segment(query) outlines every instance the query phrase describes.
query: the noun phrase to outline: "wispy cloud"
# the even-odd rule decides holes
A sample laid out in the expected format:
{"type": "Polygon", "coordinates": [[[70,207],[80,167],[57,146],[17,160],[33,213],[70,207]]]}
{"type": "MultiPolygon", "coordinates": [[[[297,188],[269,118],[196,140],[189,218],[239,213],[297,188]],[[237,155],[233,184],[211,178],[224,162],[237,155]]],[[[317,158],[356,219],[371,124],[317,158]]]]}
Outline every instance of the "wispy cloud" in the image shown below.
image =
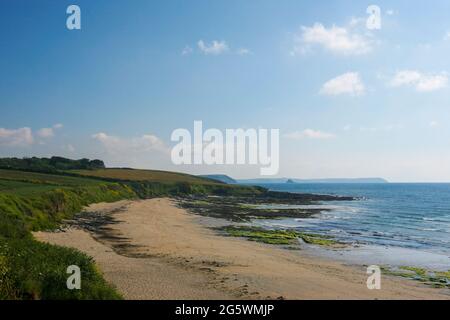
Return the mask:
{"type": "Polygon", "coordinates": [[[249,55],[253,53],[249,50],[250,49],[245,48],[241,48],[239,49],[235,52],[239,55],[249,55]]]}
{"type": "Polygon", "coordinates": [[[181,55],[185,56],[193,54],[197,52],[206,55],[214,55],[218,56],[226,53],[238,55],[242,56],[249,55],[253,54],[251,50],[245,47],[241,47],[236,49],[231,47],[225,40],[214,40],[208,43],[203,40],[199,40],[195,46],[186,45],[181,51],[181,55]]]}
{"type": "MultiPolygon", "coordinates": [[[[19,147],[29,146],[35,143],[35,136],[36,136],[42,139],[47,139],[53,137],[55,134],[55,130],[60,129],[64,126],[61,124],[57,124],[52,127],[46,128],[42,128],[33,133],[32,129],[28,127],[24,127],[15,129],[0,128],[0,146],[19,147]]],[[[45,142],[41,141],[39,142],[42,144],[45,142]]]]}
{"type": "Polygon", "coordinates": [[[388,125],[373,127],[367,127],[363,126],[358,129],[362,132],[373,132],[371,133],[380,132],[390,132],[404,129],[406,127],[402,124],[386,124],[388,125]]]}
{"type": "Polygon", "coordinates": [[[444,36],[443,39],[444,37],[444,41],[450,41],[450,31],[447,31],[444,36]]]}
{"type": "Polygon", "coordinates": [[[392,87],[410,86],[415,88],[418,92],[429,92],[445,88],[448,84],[448,74],[444,72],[437,74],[425,74],[415,70],[401,70],[403,71],[398,71],[390,81],[389,84],[392,87]]]}
{"type": "Polygon", "coordinates": [[[54,132],[53,128],[43,128],[37,131],[37,135],[42,138],[49,138],[54,136],[54,132]]]}
{"type": "Polygon", "coordinates": [[[291,53],[294,55],[300,53],[305,53],[309,51],[312,46],[319,46],[332,53],[346,55],[359,55],[368,53],[372,51],[373,41],[364,33],[356,32],[356,27],[359,23],[359,19],[353,18],[348,27],[339,27],[334,25],[328,28],[319,22],[310,27],[302,26],[299,34],[294,35],[294,47],[291,53]]]}
{"type": "Polygon", "coordinates": [[[184,55],[188,55],[193,53],[193,48],[189,46],[185,46],[182,51],[181,54],[184,55]]]}
{"type": "Polygon", "coordinates": [[[306,129],[302,131],[297,131],[290,133],[284,135],[285,138],[296,140],[307,139],[329,139],[337,137],[333,134],[317,130],[310,129],[306,129]]]}
{"type": "Polygon", "coordinates": [[[32,131],[29,127],[25,127],[21,128],[15,129],[10,129],[0,128],[0,145],[3,146],[22,146],[20,147],[32,145],[34,141],[32,131]]]}
{"type": "Polygon", "coordinates": [[[93,135],[92,134],[92,138],[96,140],[102,144],[106,149],[109,153],[116,154],[126,154],[132,152],[145,152],[152,151],[167,152],[169,151],[162,140],[156,136],[148,134],[140,137],[127,138],[123,138],[115,136],[101,132],[93,135]]]}
{"type": "Polygon", "coordinates": [[[219,41],[215,40],[213,41],[209,44],[205,43],[203,40],[199,40],[197,44],[201,52],[207,55],[218,55],[226,52],[230,49],[225,41],[219,41]]]}
{"type": "Polygon", "coordinates": [[[396,14],[396,12],[392,9],[388,9],[386,12],[387,15],[391,16],[396,14]]]}
{"type": "Polygon", "coordinates": [[[75,147],[71,144],[68,144],[63,146],[63,150],[64,150],[70,153],[74,153],[76,151],[75,147]]]}
{"type": "Polygon", "coordinates": [[[160,138],[152,134],[148,134],[137,137],[121,137],[108,134],[103,132],[100,132],[92,135],[92,139],[100,146],[96,150],[95,157],[100,157],[106,161],[111,165],[116,166],[138,167],[145,168],[157,168],[158,164],[164,163],[167,164],[170,159],[170,150],[160,138]]]}
{"type": "Polygon", "coordinates": [[[349,72],[328,81],[321,87],[320,93],[326,95],[339,95],[346,94],[354,96],[358,96],[365,93],[365,87],[359,75],[359,73],[355,72],[349,72]]]}
{"type": "Polygon", "coordinates": [[[53,137],[55,134],[55,130],[58,130],[63,128],[63,124],[58,123],[58,124],[53,125],[52,127],[46,128],[42,128],[37,131],[36,134],[39,137],[45,139],[53,137]]]}

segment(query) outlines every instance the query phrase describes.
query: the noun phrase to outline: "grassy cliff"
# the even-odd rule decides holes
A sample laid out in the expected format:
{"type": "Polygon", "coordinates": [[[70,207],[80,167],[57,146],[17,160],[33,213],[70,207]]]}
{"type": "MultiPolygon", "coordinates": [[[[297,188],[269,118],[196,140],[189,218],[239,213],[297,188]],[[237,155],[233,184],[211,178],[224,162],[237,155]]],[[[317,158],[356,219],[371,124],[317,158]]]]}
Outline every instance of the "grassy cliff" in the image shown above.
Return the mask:
{"type": "MultiPolygon", "coordinates": [[[[81,211],[83,207],[92,203],[117,201],[122,199],[145,198],[160,196],[173,196],[197,194],[232,195],[244,195],[261,194],[264,190],[260,188],[231,186],[208,179],[170,172],[145,170],[117,169],[60,170],[46,165],[50,162],[44,160],[46,173],[37,172],[36,165],[42,163],[33,159],[31,171],[27,167],[16,170],[11,167],[0,169],[0,299],[117,299],[121,296],[106,282],[90,257],[76,250],[41,243],[34,240],[31,231],[45,230],[57,228],[64,219],[70,218],[73,214],[81,211]],[[81,290],[67,290],[66,285],[67,276],[66,270],[69,265],[76,265],[81,268],[82,276],[81,290]]],[[[24,162],[12,162],[23,166],[24,162]]]]}
{"type": "Polygon", "coordinates": [[[152,170],[122,169],[102,169],[98,170],[72,170],[67,173],[83,177],[88,177],[110,181],[119,182],[130,187],[136,194],[139,198],[146,198],[160,196],[202,195],[241,195],[245,196],[252,195],[260,195],[267,191],[261,187],[229,185],[210,179],[180,173],[152,170]]]}
{"type": "Polygon", "coordinates": [[[0,170],[0,299],[116,299],[121,297],[115,290],[106,283],[91,258],[76,250],[40,243],[33,239],[31,231],[56,228],[63,219],[70,218],[72,214],[80,211],[84,206],[94,202],[115,201],[122,199],[136,197],[135,193],[127,186],[122,184],[85,179],[44,174],[5,170],[0,170]],[[76,265],[81,268],[82,276],[82,285],[81,290],[67,290],[66,285],[66,268],[71,265],[76,265]]]}

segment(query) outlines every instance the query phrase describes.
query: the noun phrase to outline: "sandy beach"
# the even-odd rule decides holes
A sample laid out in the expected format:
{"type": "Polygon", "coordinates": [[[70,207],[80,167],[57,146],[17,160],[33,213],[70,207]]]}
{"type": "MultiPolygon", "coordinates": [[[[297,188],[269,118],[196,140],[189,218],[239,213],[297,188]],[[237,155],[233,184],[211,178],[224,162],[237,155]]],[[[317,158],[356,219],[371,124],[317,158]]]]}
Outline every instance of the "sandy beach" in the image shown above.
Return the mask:
{"type": "Polygon", "coordinates": [[[365,267],[349,266],[328,259],[312,257],[299,250],[292,251],[273,246],[220,235],[206,225],[200,222],[198,217],[178,207],[175,200],[165,199],[146,200],[96,204],[86,208],[86,218],[58,232],[38,232],[33,234],[38,240],[54,244],[76,248],[92,256],[108,281],[116,286],[126,299],[450,299],[447,291],[424,286],[417,282],[395,277],[383,276],[381,290],[367,290],[365,267]],[[104,223],[97,224],[89,222],[97,217],[104,223]]]}

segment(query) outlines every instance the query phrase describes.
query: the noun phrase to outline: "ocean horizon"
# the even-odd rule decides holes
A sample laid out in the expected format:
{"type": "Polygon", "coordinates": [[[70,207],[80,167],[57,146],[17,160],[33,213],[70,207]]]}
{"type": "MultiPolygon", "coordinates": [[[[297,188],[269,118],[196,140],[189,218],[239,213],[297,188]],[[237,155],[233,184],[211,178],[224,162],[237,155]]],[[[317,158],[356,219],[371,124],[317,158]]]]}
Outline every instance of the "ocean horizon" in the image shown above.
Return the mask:
{"type": "Polygon", "coordinates": [[[274,221],[266,220],[258,223],[277,228],[293,228],[329,236],[344,242],[373,249],[374,254],[379,256],[381,252],[386,252],[386,262],[400,265],[406,262],[429,267],[444,268],[449,266],[450,246],[450,183],[397,183],[375,184],[262,184],[260,185],[274,191],[282,191],[296,193],[306,193],[348,196],[357,197],[355,201],[338,201],[319,203],[309,207],[323,209],[321,213],[307,219],[282,219],[274,221]],[[379,248],[390,250],[380,252],[379,248]]]}

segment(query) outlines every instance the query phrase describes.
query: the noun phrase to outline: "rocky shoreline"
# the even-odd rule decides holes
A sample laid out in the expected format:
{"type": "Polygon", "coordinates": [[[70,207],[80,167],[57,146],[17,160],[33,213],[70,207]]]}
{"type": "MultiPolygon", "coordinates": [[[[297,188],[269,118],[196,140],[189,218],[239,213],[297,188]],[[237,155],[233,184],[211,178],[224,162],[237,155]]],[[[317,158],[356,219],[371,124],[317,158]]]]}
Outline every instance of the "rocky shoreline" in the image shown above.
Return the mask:
{"type": "Polygon", "coordinates": [[[256,196],[205,196],[201,195],[182,197],[177,198],[178,205],[182,208],[199,215],[224,219],[235,222],[248,222],[254,219],[269,219],[292,218],[308,218],[330,209],[306,208],[299,208],[294,206],[304,206],[318,204],[322,202],[337,201],[354,201],[358,198],[327,195],[303,194],[267,191],[264,195],[256,196]],[[273,209],[260,207],[263,205],[286,205],[286,208],[281,208],[273,209]]]}

